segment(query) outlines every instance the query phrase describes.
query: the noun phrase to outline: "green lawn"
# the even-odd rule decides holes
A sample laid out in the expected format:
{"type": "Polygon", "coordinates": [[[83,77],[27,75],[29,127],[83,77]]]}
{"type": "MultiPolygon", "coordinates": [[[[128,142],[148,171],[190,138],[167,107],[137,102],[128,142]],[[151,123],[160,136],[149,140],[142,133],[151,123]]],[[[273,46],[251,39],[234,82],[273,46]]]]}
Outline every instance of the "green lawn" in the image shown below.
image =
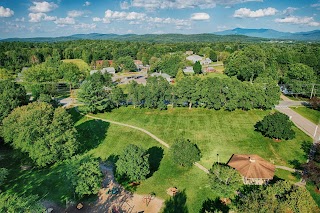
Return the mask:
{"type": "MultiPolygon", "coordinates": [[[[253,125],[269,112],[259,110],[245,111],[239,110],[232,112],[197,109],[176,108],[165,111],[127,108],[123,107],[110,113],[100,114],[96,116],[123,122],[145,128],[153,133],[171,145],[177,137],[185,137],[197,144],[202,152],[201,164],[208,168],[216,161],[216,154],[220,153],[220,161],[226,162],[233,153],[254,153],[278,164],[291,166],[290,162],[296,160],[303,163],[306,159],[301,148],[304,141],[311,144],[311,139],[295,128],[297,139],[278,143],[266,138],[254,131],[253,125]]],[[[157,196],[163,199],[169,198],[165,191],[170,187],[175,187],[186,192],[187,200],[186,204],[190,213],[199,212],[203,202],[208,198],[214,199],[218,195],[208,186],[208,176],[201,170],[196,167],[188,169],[177,166],[172,163],[167,149],[145,134],[137,130],[85,118],[71,110],[80,138],[80,147],[79,154],[92,155],[102,160],[111,159],[115,156],[120,154],[125,146],[131,143],[138,145],[146,149],[150,153],[153,167],[158,167],[153,174],[138,187],[136,192],[142,194],[155,192],[157,196]]],[[[66,199],[70,200],[74,196],[65,175],[66,166],[61,163],[45,169],[35,169],[22,171],[19,166],[28,163],[21,159],[19,152],[9,149],[0,152],[4,157],[0,159],[0,164],[9,169],[10,175],[3,188],[22,195],[37,194],[42,198],[52,200],[64,205],[66,199]]],[[[281,178],[294,182],[298,180],[290,173],[277,170],[276,175],[281,178]]]]}
{"type": "Polygon", "coordinates": [[[61,61],[68,63],[73,63],[78,66],[79,69],[83,71],[90,71],[91,69],[89,65],[84,61],[81,59],[66,59],[61,61]]]}
{"type": "Polygon", "coordinates": [[[291,107],[291,109],[303,116],[311,121],[316,124],[319,124],[320,120],[320,111],[315,110],[310,108],[304,107],[300,106],[302,107],[291,107]]]}
{"type": "Polygon", "coordinates": [[[301,163],[306,161],[306,157],[302,145],[305,143],[311,143],[311,139],[297,128],[294,128],[296,134],[296,138],[292,140],[277,142],[264,137],[259,133],[254,130],[254,124],[270,112],[268,111],[255,110],[247,111],[237,110],[233,112],[208,110],[209,109],[195,109],[189,110],[185,108],[177,108],[164,111],[144,109],[135,109],[130,107],[117,109],[110,113],[98,114],[99,117],[127,123],[141,127],[146,129],[171,145],[177,138],[183,137],[187,138],[198,145],[202,153],[201,163],[208,169],[216,159],[218,153],[222,162],[227,162],[231,155],[235,153],[250,154],[257,154],[266,159],[277,164],[291,166],[290,163],[295,160],[301,163]]]}

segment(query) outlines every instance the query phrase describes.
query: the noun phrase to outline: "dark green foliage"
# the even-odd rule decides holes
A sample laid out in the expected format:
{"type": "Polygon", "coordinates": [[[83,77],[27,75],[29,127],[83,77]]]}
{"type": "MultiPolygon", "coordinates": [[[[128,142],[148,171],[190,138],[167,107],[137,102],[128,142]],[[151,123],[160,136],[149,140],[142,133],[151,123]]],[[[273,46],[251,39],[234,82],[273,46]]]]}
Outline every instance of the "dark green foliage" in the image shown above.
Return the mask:
{"type": "Polygon", "coordinates": [[[148,159],[149,155],[145,153],[147,152],[146,151],[136,145],[130,144],[124,149],[122,154],[120,155],[118,160],[116,163],[116,170],[117,174],[121,175],[125,175],[130,181],[140,181],[146,179],[147,176],[150,172],[150,167],[148,159]]]}
{"type": "Polygon", "coordinates": [[[16,195],[18,194],[12,194],[7,192],[5,193],[1,193],[0,196],[0,212],[7,213],[25,212],[26,213],[41,213],[45,211],[45,208],[37,201],[39,197],[35,196],[23,197],[16,195]]]}
{"type": "Polygon", "coordinates": [[[88,156],[82,157],[76,156],[67,161],[68,168],[67,171],[67,177],[70,181],[74,189],[74,191],[80,198],[86,195],[97,194],[100,188],[103,175],[99,167],[99,162],[92,156],[88,156]]]}
{"type": "Polygon", "coordinates": [[[215,213],[217,212],[228,213],[230,208],[221,201],[219,197],[214,200],[210,199],[205,200],[202,205],[202,210],[201,208],[200,213],[215,213]]]}
{"type": "Polygon", "coordinates": [[[152,72],[160,72],[169,74],[171,76],[175,77],[179,69],[182,69],[184,64],[183,63],[185,59],[183,58],[183,54],[175,53],[177,54],[172,54],[164,55],[161,59],[161,60],[157,62],[153,65],[150,68],[152,72]]]}
{"type": "Polygon", "coordinates": [[[257,212],[257,211],[266,213],[271,212],[292,212],[296,213],[305,212],[317,212],[318,209],[314,201],[307,190],[305,188],[292,185],[289,182],[280,181],[272,185],[262,186],[262,187],[251,190],[246,191],[241,193],[241,197],[240,194],[235,201],[236,208],[240,212],[257,212]]]}
{"type": "Polygon", "coordinates": [[[121,104],[125,103],[125,96],[122,89],[120,87],[116,87],[112,89],[111,94],[111,99],[114,104],[115,104],[117,108],[120,107],[121,104]]]}
{"type": "Polygon", "coordinates": [[[184,190],[180,192],[179,193],[172,197],[170,197],[170,199],[165,201],[165,206],[163,210],[163,213],[187,213],[189,212],[187,207],[186,204],[187,197],[186,196],[185,190],[184,190]]]}
{"type": "Polygon", "coordinates": [[[310,67],[304,64],[299,63],[295,63],[290,65],[284,80],[287,85],[287,87],[289,91],[294,93],[303,94],[309,97],[310,94],[312,89],[312,83],[316,83],[317,79],[316,75],[312,67],[310,67]]]}
{"type": "Polygon", "coordinates": [[[85,103],[85,111],[95,113],[110,110],[114,107],[112,102],[110,92],[111,94],[111,78],[109,74],[103,75],[100,71],[86,78],[86,79],[82,84],[78,93],[78,95],[79,99],[85,103]]]}
{"type": "Polygon", "coordinates": [[[0,168],[0,186],[1,186],[3,182],[6,178],[8,174],[8,170],[5,168],[0,168]]]}
{"type": "Polygon", "coordinates": [[[260,47],[256,46],[249,46],[244,49],[240,51],[234,53],[229,57],[225,63],[226,65],[225,74],[229,76],[235,76],[240,80],[253,82],[253,80],[265,71],[267,60],[265,53],[260,47]]]}
{"type": "Polygon", "coordinates": [[[126,71],[136,71],[137,69],[136,65],[134,63],[133,59],[129,56],[124,56],[126,57],[121,57],[116,60],[115,63],[118,66],[123,70],[126,71]]]}
{"type": "Polygon", "coordinates": [[[170,95],[171,88],[167,80],[161,77],[152,77],[148,78],[147,83],[144,89],[145,97],[144,107],[151,108],[157,108],[161,110],[163,110],[167,109],[167,104],[166,104],[170,98],[171,94],[170,95]]]}
{"type": "Polygon", "coordinates": [[[26,104],[28,100],[27,99],[26,92],[23,86],[20,85],[10,81],[0,81],[0,125],[1,127],[2,120],[15,108],[22,105],[26,104]]]}
{"type": "Polygon", "coordinates": [[[34,161],[36,165],[42,167],[70,157],[74,154],[77,149],[76,132],[70,115],[62,108],[58,108],[54,109],[51,105],[44,102],[35,102],[28,105],[17,108],[6,118],[3,121],[3,136],[6,143],[10,143],[14,148],[19,149],[23,152],[28,153],[29,157],[34,161]]]}
{"type": "Polygon", "coordinates": [[[210,50],[209,55],[208,57],[214,62],[216,62],[218,57],[217,58],[217,54],[214,50],[210,50]]]}
{"type": "Polygon", "coordinates": [[[215,163],[210,170],[210,172],[209,176],[211,188],[220,195],[224,197],[233,197],[236,193],[236,192],[243,184],[241,176],[238,171],[228,166],[229,165],[215,163]]]}
{"type": "Polygon", "coordinates": [[[288,116],[279,112],[275,112],[275,113],[265,116],[262,121],[259,121],[255,126],[256,130],[260,132],[265,136],[271,138],[279,139],[283,139],[287,140],[292,139],[295,137],[295,133],[291,128],[294,124],[290,121],[288,116]]]}
{"type": "Polygon", "coordinates": [[[135,106],[133,107],[140,106],[141,106],[144,100],[146,95],[145,93],[144,86],[140,84],[139,84],[135,81],[131,81],[128,87],[128,92],[127,101],[132,104],[135,106]]]}
{"type": "Polygon", "coordinates": [[[202,72],[202,66],[199,61],[196,61],[194,65],[193,64],[193,69],[196,75],[197,74],[201,74],[202,72]]]}
{"type": "Polygon", "coordinates": [[[182,139],[178,139],[180,140],[176,140],[172,146],[171,145],[170,151],[172,159],[176,164],[187,167],[191,167],[192,166],[194,162],[199,161],[201,156],[200,151],[196,145],[191,143],[190,140],[182,139]]]}

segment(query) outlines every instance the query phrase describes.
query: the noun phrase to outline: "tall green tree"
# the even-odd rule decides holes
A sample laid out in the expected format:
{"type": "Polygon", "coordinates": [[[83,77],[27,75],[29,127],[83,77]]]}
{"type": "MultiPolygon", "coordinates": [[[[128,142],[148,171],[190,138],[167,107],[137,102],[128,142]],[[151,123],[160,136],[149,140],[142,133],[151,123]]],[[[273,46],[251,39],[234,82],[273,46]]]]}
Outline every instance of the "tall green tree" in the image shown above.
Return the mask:
{"type": "Polygon", "coordinates": [[[170,85],[167,80],[161,77],[149,77],[147,81],[144,92],[145,94],[145,101],[144,106],[148,108],[157,108],[161,110],[167,109],[167,103],[170,98],[170,93],[169,95],[170,89],[170,85]]]}
{"type": "Polygon", "coordinates": [[[135,145],[131,144],[129,144],[123,151],[119,157],[118,161],[116,163],[116,170],[117,174],[121,175],[125,175],[131,181],[140,181],[146,179],[147,176],[150,172],[150,167],[148,159],[149,157],[145,150],[135,145]]]}
{"type": "Polygon", "coordinates": [[[19,106],[21,106],[27,103],[28,101],[25,88],[22,85],[15,83],[11,81],[0,81],[0,125],[1,127],[2,120],[14,109],[19,106]]]}
{"type": "Polygon", "coordinates": [[[100,169],[98,160],[94,159],[94,157],[92,156],[87,156],[83,157],[75,156],[67,161],[67,177],[70,181],[75,193],[81,198],[86,195],[97,194],[100,189],[102,178],[102,173],[100,169]]]}
{"type": "Polygon", "coordinates": [[[235,200],[236,209],[240,212],[255,212],[259,209],[259,212],[292,212],[296,213],[303,212],[318,212],[318,208],[309,193],[305,188],[292,185],[289,183],[284,181],[280,181],[276,183],[251,190],[243,191],[235,200]]]}
{"type": "Polygon", "coordinates": [[[197,103],[200,99],[201,98],[200,93],[199,85],[200,79],[198,78],[186,77],[181,80],[182,81],[177,82],[177,84],[175,88],[176,89],[175,93],[181,105],[187,103],[189,107],[189,109],[191,109],[193,105],[197,103]]]}
{"type": "Polygon", "coordinates": [[[8,117],[3,120],[3,134],[4,140],[15,148],[27,153],[37,166],[43,167],[58,161],[69,158],[74,154],[77,149],[76,132],[70,115],[62,108],[58,108],[54,109],[52,105],[42,102],[35,102],[28,105],[16,108],[8,117]]]}
{"type": "Polygon", "coordinates": [[[112,102],[110,92],[111,94],[111,86],[112,88],[111,78],[109,74],[105,74],[105,75],[99,72],[98,72],[86,78],[86,80],[81,84],[80,89],[78,93],[78,97],[81,101],[85,103],[85,105],[84,109],[88,112],[96,113],[98,112],[102,112],[107,110],[111,110],[113,108],[113,104],[112,102]]]}
{"type": "Polygon", "coordinates": [[[170,151],[172,159],[176,164],[187,167],[191,167],[193,164],[195,162],[200,160],[201,155],[200,151],[196,145],[191,143],[190,140],[182,139],[178,139],[180,140],[176,140],[172,146],[171,145],[170,151]]]}
{"type": "Polygon", "coordinates": [[[59,67],[59,72],[61,72],[63,76],[63,79],[69,83],[70,89],[70,94],[72,91],[72,87],[73,87],[78,84],[81,79],[84,78],[84,75],[80,70],[77,65],[76,65],[72,63],[67,63],[63,62],[59,67]]]}
{"type": "Polygon", "coordinates": [[[44,206],[39,203],[38,200],[38,196],[34,196],[22,197],[19,195],[6,192],[4,193],[0,193],[0,212],[11,213],[19,212],[32,213],[41,213],[45,211],[45,210],[44,206]]]}
{"type": "Polygon", "coordinates": [[[122,103],[123,104],[125,101],[125,94],[124,94],[122,89],[120,88],[122,87],[116,87],[112,89],[111,94],[111,98],[114,104],[115,104],[118,109],[122,103]]]}
{"type": "Polygon", "coordinates": [[[292,139],[295,137],[295,133],[292,129],[293,123],[290,121],[288,116],[279,112],[274,113],[266,116],[260,121],[255,125],[256,130],[260,132],[265,136],[271,138],[280,139],[284,139],[289,140],[287,139],[292,139]]]}
{"type": "Polygon", "coordinates": [[[122,70],[127,71],[136,71],[137,69],[136,65],[134,63],[133,59],[129,56],[124,56],[126,57],[121,57],[117,59],[116,58],[115,64],[116,64],[120,67],[121,67],[122,70]]]}
{"type": "Polygon", "coordinates": [[[201,74],[202,72],[202,66],[199,61],[196,61],[194,65],[193,64],[193,69],[196,75],[197,74],[201,74]]]}
{"type": "Polygon", "coordinates": [[[219,195],[225,197],[234,197],[236,193],[236,189],[237,191],[243,184],[241,176],[238,171],[237,171],[230,167],[228,165],[215,163],[210,170],[209,176],[211,188],[219,195]]]}

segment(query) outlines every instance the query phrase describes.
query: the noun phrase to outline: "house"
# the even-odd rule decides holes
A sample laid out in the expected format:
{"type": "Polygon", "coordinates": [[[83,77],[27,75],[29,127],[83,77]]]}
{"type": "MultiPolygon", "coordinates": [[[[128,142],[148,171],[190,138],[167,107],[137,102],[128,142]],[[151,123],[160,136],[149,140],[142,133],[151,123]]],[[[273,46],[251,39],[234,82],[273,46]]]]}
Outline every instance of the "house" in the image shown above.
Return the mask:
{"type": "Polygon", "coordinates": [[[190,67],[185,67],[185,69],[183,69],[183,72],[186,74],[194,74],[194,72],[193,67],[189,66],[190,67]]]}
{"type": "Polygon", "coordinates": [[[90,75],[94,75],[93,74],[98,72],[100,70],[91,70],[90,73],[90,75]]]}
{"type": "Polygon", "coordinates": [[[194,63],[198,61],[201,61],[202,59],[202,57],[198,55],[191,55],[186,58],[186,59],[193,62],[194,63]]]}
{"type": "Polygon", "coordinates": [[[212,60],[210,58],[206,58],[200,61],[201,65],[208,65],[212,63],[212,60]]]}
{"type": "Polygon", "coordinates": [[[102,74],[108,73],[114,75],[116,72],[114,67],[106,67],[108,68],[103,68],[101,71],[102,74]]]}
{"type": "Polygon", "coordinates": [[[143,68],[143,62],[140,60],[134,60],[134,63],[139,71],[140,70],[143,68]]]}
{"type": "Polygon", "coordinates": [[[103,67],[104,61],[105,60],[97,60],[95,66],[98,67],[103,67]]]}
{"type": "Polygon", "coordinates": [[[164,78],[169,82],[172,82],[171,76],[165,73],[160,73],[162,72],[158,73],[157,72],[153,73],[149,76],[154,77],[160,77],[160,76],[164,78]]]}
{"type": "Polygon", "coordinates": [[[269,181],[273,179],[275,170],[275,166],[271,163],[265,160],[259,156],[257,155],[251,155],[233,154],[227,164],[231,167],[237,170],[241,175],[243,179],[244,184],[261,185],[265,184],[269,181]]]}
{"type": "Polygon", "coordinates": [[[188,55],[193,55],[193,51],[186,51],[185,54],[188,55]]]}
{"type": "Polygon", "coordinates": [[[212,67],[207,67],[205,70],[205,72],[209,73],[216,72],[216,70],[212,67]]]}
{"type": "Polygon", "coordinates": [[[109,66],[112,66],[113,64],[113,60],[108,60],[109,66]]]}

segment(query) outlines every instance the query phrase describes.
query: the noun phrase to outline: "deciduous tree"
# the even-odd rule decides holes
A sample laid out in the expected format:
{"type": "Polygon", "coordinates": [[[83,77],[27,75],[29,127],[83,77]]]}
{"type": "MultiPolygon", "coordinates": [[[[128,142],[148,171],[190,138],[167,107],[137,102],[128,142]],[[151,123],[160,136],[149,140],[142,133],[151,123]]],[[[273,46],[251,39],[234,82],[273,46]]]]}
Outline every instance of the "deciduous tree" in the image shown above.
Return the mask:
{"type": "Polygon", "coordinates": [[[196,145],[191,143],[190,140],[182,139],[178,139],[180,140],[176,140],[170,149],[172,159],[176,164],[187,167],[191,167],[193,164],[195,162],[200,160],[201,155],[200,151],[196,145]]]}
{"type": "Polygon", "coordinates": [[[3,135],[6,143],[10,143],[13,147],[22,151],[28,153],[29,157],[34,161],[36,165],[42,167],[67,158],[71,157],[77,149],[76,132],[70,115],[62,108],[58,108],[54,109],[53,106],[44,102],[35,102],[28,105],[16,108],[8,117],[3,120],[3,135]]]}
{"type": "Polygon", "coordinates": [[[274,113],[266,116],[260,121],[255,125],[256,130],[260,132],[265,136],[270,138],[281,139],[286,139],[284,140],[293,139],[295,136],[295,132],[291,129],[293,125],[294,124],[290,121],[288,116],[279,112],[274,113]]]}
{"type": "Polygon", "coordinates": [[[150,167],[148,159],[149,155],[145,153],[147,152],[146,151],[136,145],[130,144],[123,151],[119,157],[119,159],[116,164],[116,170],[119,175],[124,175],[132,181],[138,181],[146,179],[147,176],[150,172],[150,167]]]}

